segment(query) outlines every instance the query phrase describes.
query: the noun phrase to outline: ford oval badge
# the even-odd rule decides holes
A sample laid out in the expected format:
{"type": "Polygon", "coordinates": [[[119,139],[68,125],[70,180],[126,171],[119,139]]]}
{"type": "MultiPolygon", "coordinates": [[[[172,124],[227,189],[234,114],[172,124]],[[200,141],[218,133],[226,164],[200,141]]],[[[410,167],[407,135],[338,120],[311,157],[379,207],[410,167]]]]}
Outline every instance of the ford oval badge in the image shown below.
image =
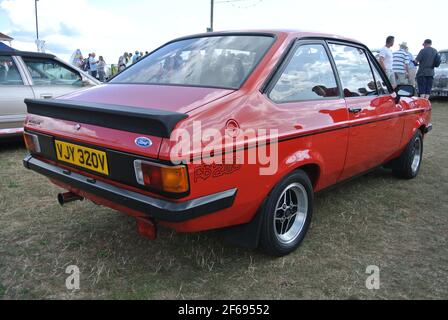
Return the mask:
{"type": "Polygon", "coordinates": [[[153,143],[152,142],[149,138],[144,137],[140,137],[135,139],[135,144],[140,147],[144,148],[148,148],[152,146],[153,143]]]}

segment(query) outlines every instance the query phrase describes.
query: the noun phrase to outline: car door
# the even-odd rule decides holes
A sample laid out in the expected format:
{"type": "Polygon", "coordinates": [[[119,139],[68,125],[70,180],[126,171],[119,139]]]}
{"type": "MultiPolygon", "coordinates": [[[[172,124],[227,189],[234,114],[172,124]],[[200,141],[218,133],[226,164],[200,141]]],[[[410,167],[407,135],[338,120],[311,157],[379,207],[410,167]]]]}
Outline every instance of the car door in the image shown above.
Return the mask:
{"type": "Polygon", "coordinates": [[[349,113],[349,143],[346,162],[340,180],[345,179],[368,170],[384,163],[398,148],[403,130],[404,122],[399,113],[402,109],[400,105],[395,103],[395,98],[390,87],[378,69],[378,65],[373,60],[364,48],[350,44],[329,42],[329,46],[337,69],[349,113]]]}
{"type": "Polygon", "coordinates": [[[0,130],[6,131],[6,129],[22,129],[26,111],[26,106],[24,102],[24,98],[34,98],[33,92],[23,71],[19,69],[17,58],[9,55],[2,55],[0,58],[0,130]]]}
{"type": "Polygon", "coordinates": [[[56,97],[81,89],[84,85],[81,75],[76,71],[56,60],[50,58],[30,57],[23,57],[23,61],[29,73],[32,80],[32,87],[36,97],[38,98],[47,99],[56,97]]]}
{"type": "Polygon", "coordinates": [[[338,83],[325,41],[316,39],[317,40],[299,40],[292,49],[268,87],[268,97],[275,105],[269,118],[269,123],[276,128],[282,128],[279,133],[284,136],[294,136],[299,137],[283,144],[282,148],[295,153],[287,162],[312,158],[320,162],[322,173],[318,188],[323,188],[336,182],[342,172],[346,156],[348,140],[348,129],[346,125],[348,118],[345,101],[338,83]]]}

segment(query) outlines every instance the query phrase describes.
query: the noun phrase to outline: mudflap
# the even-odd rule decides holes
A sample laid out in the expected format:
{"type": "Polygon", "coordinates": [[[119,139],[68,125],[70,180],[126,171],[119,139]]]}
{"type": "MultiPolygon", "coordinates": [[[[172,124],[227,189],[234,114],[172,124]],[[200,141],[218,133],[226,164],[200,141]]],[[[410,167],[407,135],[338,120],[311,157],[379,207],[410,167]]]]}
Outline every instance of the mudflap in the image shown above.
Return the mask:
{"type": "Polygon", "coordinates": [[[231,245],[247,249],[258,249],[260,236],[263,219],[262,209],[266,201],[266,198],[254,217],[249,223],[235,226],[220,230],[220,234],[223,238],[225,242],[231,245]]]}
{"type": "Polygon", "coordinates": [[[140,235],[144,236],[150,240],[156,240],[157,236],[157,227],[155,221],[149,218],[138,217],[136,218],[137,224],[137,229],[140,235]]]}

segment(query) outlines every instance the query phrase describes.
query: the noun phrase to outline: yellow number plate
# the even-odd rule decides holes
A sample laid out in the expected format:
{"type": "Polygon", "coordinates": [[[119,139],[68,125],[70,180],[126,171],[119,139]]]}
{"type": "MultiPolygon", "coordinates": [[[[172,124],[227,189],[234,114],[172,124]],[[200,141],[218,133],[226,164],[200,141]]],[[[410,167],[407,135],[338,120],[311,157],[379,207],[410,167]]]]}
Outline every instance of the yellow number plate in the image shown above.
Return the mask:
{"type": "Polygon", "coordinates": [[[58,160],[101,173],[105,175],[109,175],[109,171],[108,167],[107,156],[105,152],[69,143],[56,140],[55,143],[57,158],[58,160]]]}

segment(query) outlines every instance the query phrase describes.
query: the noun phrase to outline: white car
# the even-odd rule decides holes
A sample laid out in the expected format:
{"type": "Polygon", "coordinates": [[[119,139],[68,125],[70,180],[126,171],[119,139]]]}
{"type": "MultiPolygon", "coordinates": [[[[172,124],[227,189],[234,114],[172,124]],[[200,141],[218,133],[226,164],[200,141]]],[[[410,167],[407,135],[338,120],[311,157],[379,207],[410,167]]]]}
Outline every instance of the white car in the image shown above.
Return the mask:
{"type": "Polygon", "coordinates": [[[441,63],[439,67],[435,69],[434,83],[433,86],[431,96],[434,97],[448,97],[448,50],[441,50],[439,53],[441,57],[441,63]]]}
{"type": "Polygon", "coordinates": [[[86,87],[94,86],[100,84],[98,80],[85,73],[79,69],[64,62],[53,55],[49,54],[19,51],[11,49],[6,50],[0,50],[0,138],[15,136],[22,134],[26,110],[24,99],[28,98],[43,99],[49,99],[79,90],[86,87]]]}

